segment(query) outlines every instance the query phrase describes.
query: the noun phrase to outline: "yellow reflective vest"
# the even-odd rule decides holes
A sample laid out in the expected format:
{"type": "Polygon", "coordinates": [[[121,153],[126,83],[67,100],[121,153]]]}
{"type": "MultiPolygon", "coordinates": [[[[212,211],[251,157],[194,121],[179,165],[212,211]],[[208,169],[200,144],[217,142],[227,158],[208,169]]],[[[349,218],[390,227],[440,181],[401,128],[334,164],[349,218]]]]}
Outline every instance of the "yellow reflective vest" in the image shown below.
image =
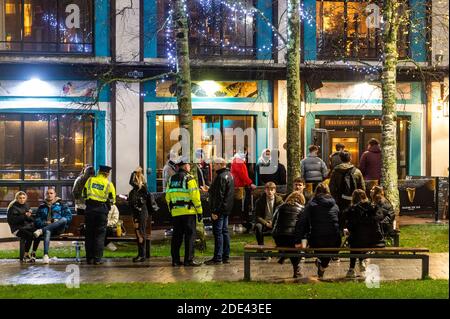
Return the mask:
{"type": "Polygon", "coordinates": [[[98,174],[97,176],[90,177],[87,181],[83,190],[83,197],[88,200],[88,199],[93,200],[100,202],[105,202],[109,199],[111,200],[111,204],[115,204],[116,198],[116,192],[113,184],[102,174],[98,174]]]}
{"type": "Polygon", "coordinates": [[[192,175],[185,171],[181,171],[170,177],[170,178],[166,187],[166,202],[173,217],[185,215],[198,215],[202,214],[202,208],[199,189],[196,181],[192,175]]]}

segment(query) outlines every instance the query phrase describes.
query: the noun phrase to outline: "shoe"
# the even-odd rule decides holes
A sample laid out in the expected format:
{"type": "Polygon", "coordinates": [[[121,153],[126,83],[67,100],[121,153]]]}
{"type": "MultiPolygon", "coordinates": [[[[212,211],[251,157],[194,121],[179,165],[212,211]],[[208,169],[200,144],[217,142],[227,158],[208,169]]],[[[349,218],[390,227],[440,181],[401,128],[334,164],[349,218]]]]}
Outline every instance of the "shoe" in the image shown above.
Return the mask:
{"type": "Polygon", "coordinates": [[[352,268],[350,268],[347,273],[346,276],[346,278],[353,279],[351,278],[356,278],[356,274],[354,269],[352,268]]]}
{"type": "Polygon", "coordinates": [[[34,238],[35,237],[36,238],[40,237],[43,233],[42,229],[39,229],[37,230],[33,233],[34,238]]]}
{"type": "Polygon", "coordinates": [[[34,252],[31,253],[30,261],[31,263],[35,263],[36,261],[36,253],[34,252]]]}
{"type": "Polygon", "coordinates": [[[90,265],[94,264],[94,259],[87,259],[87,264],[90,265]]]}
{"type": "Polygon", "coordinates": [[[202,263],[196,262],[194,261],[190,261],[192,262],[185,262],[184,265],[186,267],[198,267],[202,265],[202,263]]]}
{"type": "Polygon", "coordinates": [[[301,262],[305,262],[306,260],[306,258],[305,257],[301,257],[300,260],[301,262]]]}
{"type": "Polygon", "coordinates": [[[43,263],[45,264],[49,264],[50,260],[49,256],[47,254],[43,256],[43,263]]]}
{"type": "Polygon", "coordinates": [[[211,259],[209,260],[204,262],[205,265],[217,265],[222,264],[222,261],[217,260],[213,259],[211,259]]]}
{"type": "Polygon", "coordinates": [[[117,249],[117,248],[111,241],[110,244],[109,242],[107,246],[106,244],[106,248],[111,251],[116,251],[117,249]]]}
{"type": "Polygon", "coordinates": [[[230,263],[229,259],[223,259],[222,262],[224,264],[230,264],[230,263]]]}
{"type": "Polygon", "coordinates": [[[358,267],[359,265],[359,271],[363,273],[364,272],[366,271],[367,264],[366,260],[361,260],[363,261],[359,261],[358,267]]]}
{"type": "Polygon", "coordinates": [[[178,261],[179,262],[172,262],[172,266],[175,267],[181,266],[184,264],[182,263],[178,261]]]}
{"type": "Polygon", "coordinates": [[[277,262],[281,265],[283,265],[285,261],[285,257],[280,257],[277,262]]]}
{"type": "Polygon", "coordinates": [[[31,261],[31,257],[27,254],[28,255],[24,255],[22,259],[20,259],[20,262],[23,263],[30,263],[31,261]]]}
{"type": "Polygon", "coordinates": [[[293,278],[303,277],[301,276],[303,276],[300,270],[300,267],[296,266],[298,267],[294,267],[293,278]]]}
{"type": "Polygon", "coordinates": [[[145,262],[146,260],[146,258],[144,257],[138,256],[134,258],[131,260],[134,262],[145,262]]]}
{"type": "Polygon", "coordinates": [[[100,265],[104,264],[104,261],[101,259],[97,259],[95,260],[94,261],[94,265],[100,265]]]}
{"type": "Polygon", "coordinates": [[[317,267],[317,274],[319,278],[323,278],[324,273],[325,271],[321,265],[320,261],[318,260],[320,259],[316,259],[315,264],[317,267]]]}

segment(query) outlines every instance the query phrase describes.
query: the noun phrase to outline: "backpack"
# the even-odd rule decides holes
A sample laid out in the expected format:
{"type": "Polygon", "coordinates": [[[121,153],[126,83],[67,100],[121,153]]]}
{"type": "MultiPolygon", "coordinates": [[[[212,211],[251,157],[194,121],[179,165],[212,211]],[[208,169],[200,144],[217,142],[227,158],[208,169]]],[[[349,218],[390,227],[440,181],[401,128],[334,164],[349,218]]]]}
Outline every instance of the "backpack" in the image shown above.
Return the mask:
{"type": "Polygon", "coordinates": [[[356,188],[356,182],[354,178],[354,174],[357,168],[353,167],[345,171],[342,182],[341,186],[341,190],[342,198],[348,200],[352,200],[352,196],[353,192],[356,188]]]}

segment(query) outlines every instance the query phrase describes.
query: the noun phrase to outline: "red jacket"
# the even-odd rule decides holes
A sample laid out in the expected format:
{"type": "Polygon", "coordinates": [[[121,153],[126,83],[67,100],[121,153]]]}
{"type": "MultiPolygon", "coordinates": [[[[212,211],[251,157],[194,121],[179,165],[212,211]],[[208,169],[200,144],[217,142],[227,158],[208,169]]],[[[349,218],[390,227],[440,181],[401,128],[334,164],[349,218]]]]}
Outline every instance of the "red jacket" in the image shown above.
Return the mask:
{"type": "Polygon", "coordinates": [[[359,167],[364,177],[364,180],[381,180],[381,149],[379,145],[374,145],[369,147],[367,151],[363,153],[360,160],[359,167]]]}
{"type": "Polygon", "coordinates": [[[235,188],[242,187],[250,186],[253,182],[249,177],[248,172],[246,165],[244,161],[238,158],[234,158],[232,162],[231,167],[231,174],[233,175],[234,179],[234,184],[235,188]]]}

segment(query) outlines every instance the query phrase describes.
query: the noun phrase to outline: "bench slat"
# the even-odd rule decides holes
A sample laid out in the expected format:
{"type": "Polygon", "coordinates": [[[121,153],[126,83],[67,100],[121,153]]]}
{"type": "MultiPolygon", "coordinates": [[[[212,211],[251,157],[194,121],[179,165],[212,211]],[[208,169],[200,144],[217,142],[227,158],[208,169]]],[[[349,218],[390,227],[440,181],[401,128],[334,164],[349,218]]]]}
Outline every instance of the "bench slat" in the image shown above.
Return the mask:
{"type": "Polygon", "coordinates": [[[275,250],[279,251],[280,250],[294,252],[298,251],[299,252],[309,252],[316,251],[314,252],[326,251],[331,252],[350,251],[348,252],[355,251],[364,251],[387,252],[429,252],[429,248],[396,247],[374,248],[351,248],[347,247],[331,248],[304,248],[300,249],[298,248],[288,247],[266,246],[267,245],[262,246],[253,244],[247,244],[244,246],[244,250],[251,250],[270,251],[275,250]]]}

